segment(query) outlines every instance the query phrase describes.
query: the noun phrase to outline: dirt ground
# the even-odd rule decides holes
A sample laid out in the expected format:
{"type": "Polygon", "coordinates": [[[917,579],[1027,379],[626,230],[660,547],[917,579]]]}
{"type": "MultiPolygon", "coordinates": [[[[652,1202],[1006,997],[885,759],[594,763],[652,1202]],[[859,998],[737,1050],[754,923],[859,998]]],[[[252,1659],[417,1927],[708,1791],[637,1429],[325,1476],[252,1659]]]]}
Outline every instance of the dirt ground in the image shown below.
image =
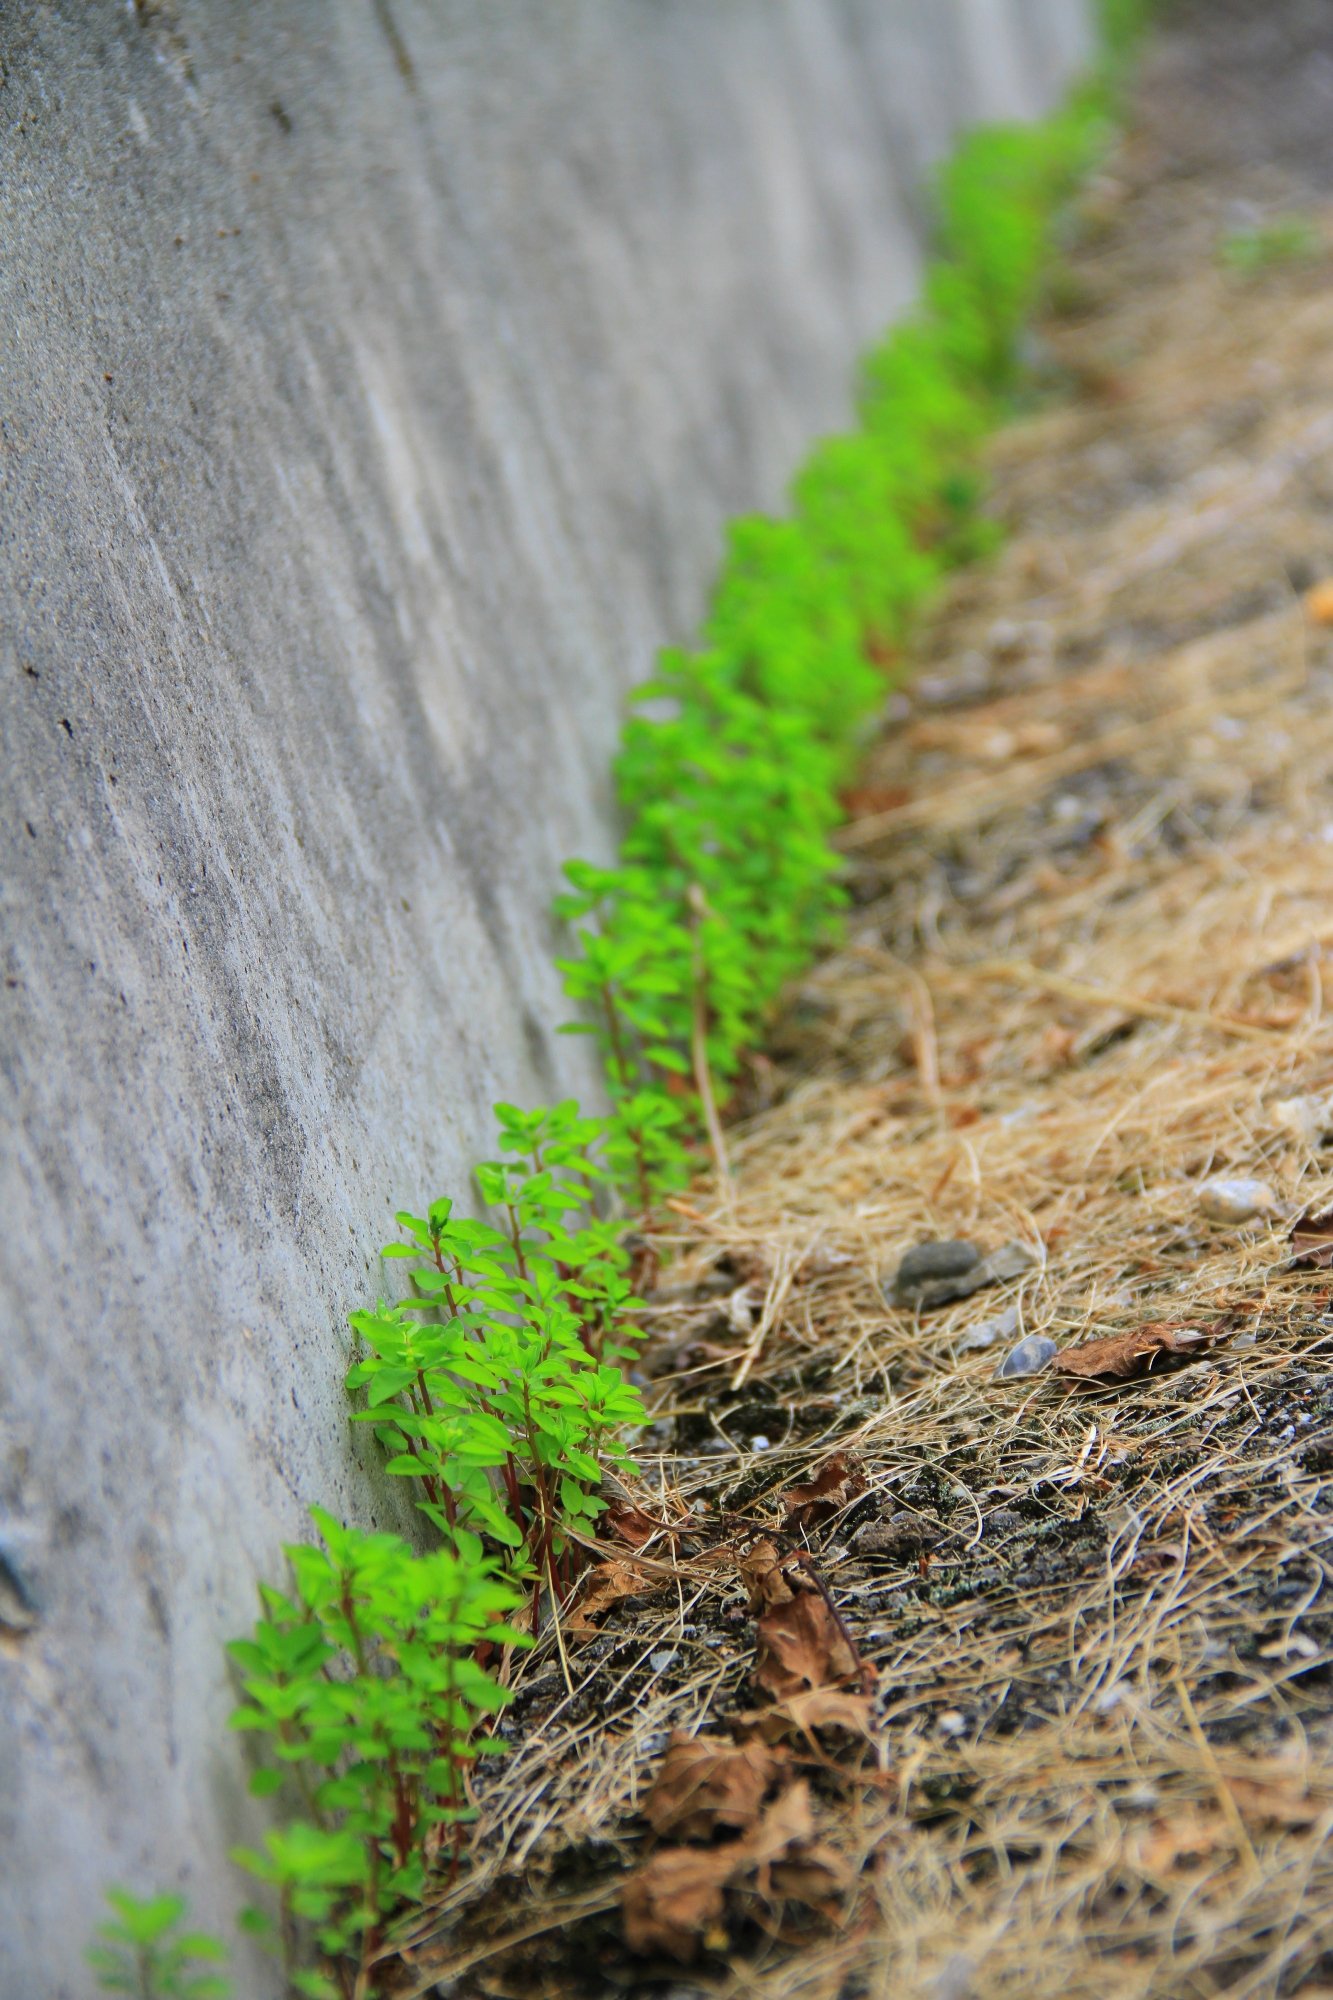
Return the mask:
{"type": "Polygon", "coordinates": [[[947,2000],[1333,1995],[1333,1604],[1326,1591],[1333,1509],[1333,1285],[1326,1246],[1292,1228],[1333,1200],[1333,656],[1333,450],[1333,8],[1212,4],[1182,12],[1145,69],[1130,129],[1081,203],[1032,355],[1039,391],[991,454],[1003,555],[958,579],[849,801],[847,943],[793,994],[729,1133],[732,1174],[678,1203],[645,1364],[656,1421],[640,1456],[641,1482],[572,1612],[523,1665],[504,1730],[513,1748],[481,1784],[475,1865],[416,1934],[414,1990],[455,1994],[947,2000]],[[1019,1244],[1003,1277],[941,1304],[892,1282],[913,1247],[959,1239],[984,1253],[1019,1244]],[[1298,210],[1311,222],[1299,246],[1247,272],[1229,267],[1235,242],[1298,210]],[[1056,1355],[1032,1375],[996,1375],[1018,1343],[1046,1337],[1056,1355]],[[703,1738],[705,1766],[686,1767],[672,1730],[703,1738]],[[1209,1195],[1217,1178],[1264,1187],[1209,1195]]]}

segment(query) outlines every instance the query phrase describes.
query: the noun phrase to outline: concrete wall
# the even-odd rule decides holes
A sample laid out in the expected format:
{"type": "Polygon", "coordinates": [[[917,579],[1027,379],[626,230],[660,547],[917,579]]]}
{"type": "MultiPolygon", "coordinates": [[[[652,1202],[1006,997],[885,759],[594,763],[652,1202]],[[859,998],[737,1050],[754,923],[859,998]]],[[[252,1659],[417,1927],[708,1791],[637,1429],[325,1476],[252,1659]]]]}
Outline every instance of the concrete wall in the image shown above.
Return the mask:
{"type": "Polygon", "coordinates": [[[489,1101],[593,1089],[583,1044],[551,1036],[563,1015],[545,910],[563,856],[608,850],[608,767],[622,691],[697,620],[729,513],[774,504],[812,436],[846,420],[852,357],[913,295],[920,172],[965,120],[1040,111],[1088,49],[1083,0],[170,0],[30,0],[0,13],[0,640],[3,1156],[0,1162],[0,1854],[0,1993],[53,1999],[91,1989],[79,1956],[106,1881],[188,1887],[200,1922],[225,1930],[242,1886],[223,1856],[262,1822],[245,1798],[222,1653],[314,1498],[361,1520],[390,1515],[344,1418],[345,1312],[374,1296],[392,1209],[458,1188],[489,1139],[489,1101]]]}

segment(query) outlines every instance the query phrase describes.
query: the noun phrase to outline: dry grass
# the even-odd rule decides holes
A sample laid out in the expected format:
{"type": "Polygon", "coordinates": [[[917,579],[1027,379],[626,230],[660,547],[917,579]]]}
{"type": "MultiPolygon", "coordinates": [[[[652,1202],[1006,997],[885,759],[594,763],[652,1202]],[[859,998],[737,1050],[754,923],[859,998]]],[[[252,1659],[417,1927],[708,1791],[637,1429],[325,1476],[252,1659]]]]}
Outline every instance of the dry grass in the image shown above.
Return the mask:
{"type": "Polygon", "coordinates": [[[1241,287],[1214,269],[1208,207],[1127,151],[1079,267],[1097,309],[1050,335],[1064,365],[1098,392],[1013,430],[997,452],[998,495],[1013,537],[994,569],[960,582],[925,650],[926,692],[872,757],[845,842],[857,904],[847,944],[795,994],[728,1140],[734,1186],[724,1200],[704,1183],[676,1208],[669,1276],[651,1315],[658,1423],[642,1456],[642,1501],[678,1527],[633,1557],[642,1587],[605,1610],[598,1638],[567,1632],[575,1689],[566,1691],[550,1640],[523,1666],[514,1751],[483,1789],[476,1868],[418,1933],[417,1987],[471,1994],[649,1992],[819,2000],[855,1995],[1064,2000],[1333,1992],[1325,1916],[1333,1896],[1333,1618],[1323,1606],[1333,1505],[1333,1416],[1327,1274],[1290,1269],[1289,1216],[1333,1201],[1333,1155],[1287,1101],[1332,1099],[1333,645],[1304,614],[1299,588],[1333,569],[1333,315],[1326,264],[1241,287]],[[648,1849],[638,1811],[669,1728],[723,1727],[747,1706],[755,1646],[735,1561],[754,1534],[784,1532],[781,1492],[837,1451],[857,1454],[871,1489],[808,1543],[879,1681],[879,1754],[816,1775],[821,1830],[859,1871],[839,1928],[752,1902],[689,1971],[626,1959],[613,1913],[623,1872],[648,1849]],[[1217,1330],[1204,1358],[1142,1381],[1087,1388],[1050,1377],[996,1381],[997,1348],[969,1352],[968,1331],[1006,1306],[1061,1347],[1152,1320],[1217,1330]],[[921,1315],[887,1306],[881,1284],[909,1245],[947,1237],[1032,1245],[1041,1262],[1022,1280],[921,1315]],[[1223,1227],[1201,1214],[1199,1184],[1213,1174],[1261,1176],[1282,1204],[1270,1219],[1223,1227]],[[898,1537],[876,1555],[856,1535],[876,1517],[898,1537]]]}

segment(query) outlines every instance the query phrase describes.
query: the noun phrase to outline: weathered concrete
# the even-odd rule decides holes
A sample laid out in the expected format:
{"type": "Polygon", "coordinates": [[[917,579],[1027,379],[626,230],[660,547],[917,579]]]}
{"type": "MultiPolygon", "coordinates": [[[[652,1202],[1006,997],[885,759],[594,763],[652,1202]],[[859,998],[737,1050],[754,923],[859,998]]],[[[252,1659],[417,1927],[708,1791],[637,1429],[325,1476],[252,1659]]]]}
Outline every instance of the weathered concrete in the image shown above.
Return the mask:
{"type": "Polygon", "coordinates": [[[726,514],[773,503],[811,436],[845,419],[852,356],[911,296],[919,260],[912,205],[922,169],[964,119],[1038,111],[1087,49],[1082,0],[252,0],[33,0],[0,16],[0,710],[6,755],[0,849],[4,918],[0,1615],[0,1992],[54,1998],[89,1991],[79,1955],[106,1881],[188,1886],[199,1921],[225,1930],[241,1886],[222,1857],[259,1823],[244,1795],[221,1650],[313,1498],[364,1519],[390,1504],[356,1457],[340,1387],[346,1309],[372,1296],[391,1209],[458,1186],[489,1134],[488,1102],[590,1088],[583,1045],[551,1038],[562,1012],[544,912],[562,856],[607,848],[607,769],[620,692],[697,619],[726,514]]]}

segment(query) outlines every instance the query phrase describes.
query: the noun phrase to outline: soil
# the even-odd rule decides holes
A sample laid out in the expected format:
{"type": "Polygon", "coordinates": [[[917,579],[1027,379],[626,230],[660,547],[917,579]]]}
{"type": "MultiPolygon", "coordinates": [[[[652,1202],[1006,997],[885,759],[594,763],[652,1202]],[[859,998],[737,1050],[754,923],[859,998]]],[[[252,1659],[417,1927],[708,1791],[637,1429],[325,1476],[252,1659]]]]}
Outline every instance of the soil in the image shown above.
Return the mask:
{"type": "Polygon", "coordinates": [[[654,1417],[633,1495],[604,1528],[606,1558],[520,1670],[502,1729],[512,1748],[481,1780],[473,1866],[414,1935],[408,1990],[456,1995],[899,1996],[952,2000],[1332,1994],[1333,1606],[1325,1589],[1333,1521],[1333,1278],[1293,1252],[1292,1221],[1333,1205],[1333,1020],[1324,996],[1333,930],[1333,615],[1317,594],[1333,569],[1333,19],[1323,4],[1178,8],[1144,67],[1129,128],[1078,207],[1032,355],[1037,389],[992,451],[993,509],[1008,533],[999,558],[956,579],[849,801],[847,943],[794,992],[731,1115],[732,1182],[704,1180],[673,1208],[644,1367],[654,1417]],[[747,1822],[687,1836],[726,1897],[684,1937],[629,1950],[620,1908],[628,1879],[673,1845],[644,1814],[671,1732],[778,1745],[786,1782],[808,1784],[813,1833],[740,1870],[747,1822]],[[866,1664],[839,1677],[869,1726],[785,1728],[763,1666],[765,1550],[866,1664]],[[927,1308],[891,1285],[905,1251],[947,1240],[1030,1250],[1024,1272],[927,1308]],[[1226,263],[1226,239],[1300,210],[1314,240],[1245,276],[1226,263]],[[1056,1371],[1086,1341],[1115,1335],[1126,1373],[1081,1379],[1056,1371]],[[1218,1176],[1265,1184],[1252,1214],[1220,1222],[1203,1186],[1218,1176]],[[1054,1343],[1056,1364],[1007,1380],[996,1364],[1033,1334],[1054,1343]]]}

